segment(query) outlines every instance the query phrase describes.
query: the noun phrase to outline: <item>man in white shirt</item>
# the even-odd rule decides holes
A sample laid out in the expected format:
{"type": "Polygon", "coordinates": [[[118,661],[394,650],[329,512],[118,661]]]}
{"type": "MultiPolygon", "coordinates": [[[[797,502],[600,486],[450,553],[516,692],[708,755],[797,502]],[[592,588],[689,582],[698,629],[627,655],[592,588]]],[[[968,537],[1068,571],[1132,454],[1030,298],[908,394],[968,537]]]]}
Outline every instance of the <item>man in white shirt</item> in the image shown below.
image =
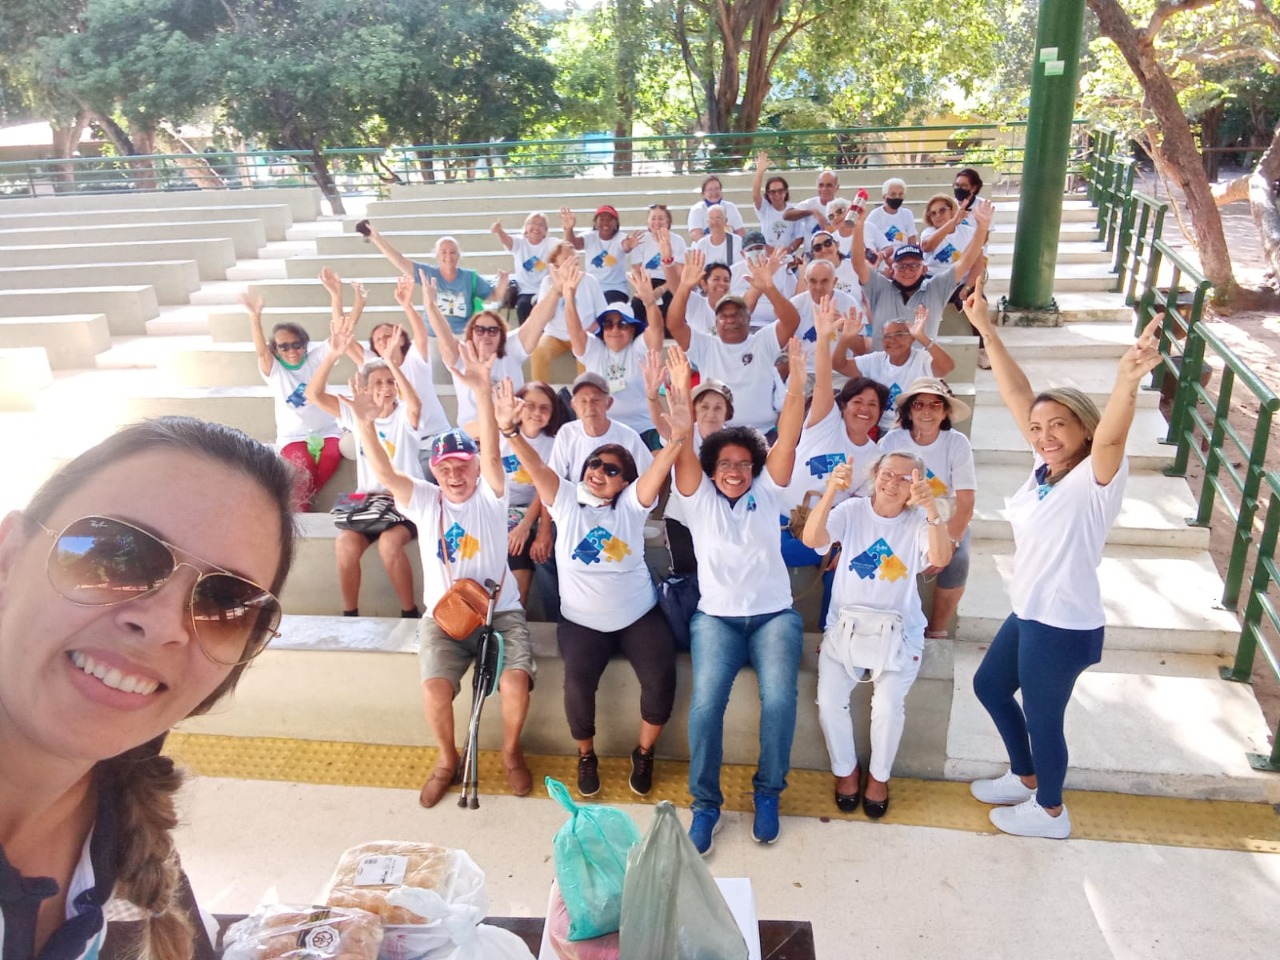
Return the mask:
{"type": "Polygon", "coordinates": [[[704,235],[707,229],[707,212],[716,207],[721,207],[725,211],[729,229],[740,236],[745,231],[745,225],[737,205],[730,201],[722,199],[722,184],[719,178],[713,174],[704,178],[701,189],[702,199],[691,206],[687,220],[687,231],[691,241],[696,241],[704,235]]]}
{"type": "Polygon", "coordinates": [[[587,371],[576,378],[571,387],[571,405],[578,419],[561,427],[557,434],[548,465],[557,473],[576,484],[582,479],[582,467],[593,451],[605,444],[619,444],[630,452],[640,473],[644,472],[652,461],[652,455],[637,432],[624,424],[610,419],[607,412],[613,403],[608,382],[598,374],[587,371]]]}
{"type": "Polygon", "coordinates": [[[783,219],[787,221],[806,221],[813,217],[817,223],[802,222],[799,227],[808,233],[814,229],[831,230],[831,225],[826,214],[827,205],[836,197],[839,189],[839,178],[833,170],[827,169],[820,173],[816,182],[817,195],[797,203],[783,214],[783,219]]]}

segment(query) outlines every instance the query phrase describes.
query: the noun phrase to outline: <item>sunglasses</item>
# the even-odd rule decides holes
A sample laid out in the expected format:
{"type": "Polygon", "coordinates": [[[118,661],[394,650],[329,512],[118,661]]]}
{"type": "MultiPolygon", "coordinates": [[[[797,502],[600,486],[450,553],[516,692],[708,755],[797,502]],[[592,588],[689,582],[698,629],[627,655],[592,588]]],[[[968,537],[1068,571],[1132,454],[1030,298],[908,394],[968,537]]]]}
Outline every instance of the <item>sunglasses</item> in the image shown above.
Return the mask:
{"type": "Polygon", "coordinates": [[[937,411],[945,409],[946,405],[945,401],[941,400],[928,401],[922,400],[913,400],[911,403],[911,408],[916,411],[937,411]]]}
{"type": "Polygon", "coordinates": [[[622,474],[622,467],[615,463],[604,461],[602,458],[594,457],[587,460],[586,465],[587,469],[592,470],[602,470],[607,477],[614,478],[622,474]]]}
{"type": "Polygon", "coordinates": [[[275,349],[280,352],[302,350],[308,345],[305,341],[296,340],[287,342],[274,342],[275,349]]]}
{"type": "Polygon", "coordinates": [[[608,319],[600,322],[601,329],[605,330],[612,329],[622,329],[628,326],[626,321],[618,319],[608,319]]]}
{"type": "Polygon", "coordinates": [[[483,335],[498,336],[501,332],[501,327],[476,324],[472,329],[477,336],[483,335]]]}
{"type": "Polygon", "coordinates": [[[187,603],[196,640],[203,654],[213,662],[230,666],[246,663],[258,655],[275,635],[283,613],[278,599],[267,588],[201,560],[200,565],[214,568],[211,572],[176,557],[179,552],[198,561],[197,557],[131,524],[111,518],[90,516],[71,521],[59,534],[41,525],[41,529],[55,541],[48,556],[47,573],[51,585],[60,596],[79,606],[110,606],[151,595],[161,589],[184,565],[198,571],[187,603]]]}
{"type": "Polygon", "coordinates": [[[815,242],[812,246],[812,251],[818,251],[828,249],[837,245],[834,241],[829,239],[825,241],[815,242]]]}

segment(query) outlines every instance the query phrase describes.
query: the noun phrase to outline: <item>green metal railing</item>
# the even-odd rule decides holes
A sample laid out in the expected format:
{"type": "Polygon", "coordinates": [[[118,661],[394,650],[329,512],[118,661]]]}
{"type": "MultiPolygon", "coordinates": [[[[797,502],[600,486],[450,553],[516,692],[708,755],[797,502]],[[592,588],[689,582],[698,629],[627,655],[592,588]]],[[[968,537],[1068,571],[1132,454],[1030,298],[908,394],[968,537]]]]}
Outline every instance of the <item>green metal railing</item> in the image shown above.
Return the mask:
{"type": "MultiPolygon", "coordinates": [[[[1269,502],[1258,547],[1256,563],[1247,598],[1243,625],[1233,665],[1220,668],[1223,679],[1246,683],[1251,682],[1257,651],[1261,651],[1273,674],[1280,683],[1280,659],[1268,639],[1263,623],[1265,617],[1273,634],[1280,635],[1280,610],[1269,594],[1271,586],[1280,584],[1280,571],[1275,558],[1280,529],[1280,472],[1272,472],[1266,475],[1266,486],[1269,491],[1269,502]]],[[[1280,722],[1272,735],[1272,748],[1269,755],[1250,753],[1248,757],[1252,768],[1280,773],[1280,722]]]]}
{"type": "MultiPolygon", "coordinates": [[[[621,138],[586,138],[326,149],[320,152],[284,150],[64,158],[0,163],[0,195],[35,195],[58,192],[99,192],[309,185],[322,158],[340,192],[380,190],[392,183],[442,182],[455,180],[703,173],[748,169],[759,151],[768,150],[772,163],[784,169],[907,167],[912,168],[970,165],[995,169],[998,176],[1020,174],[1026,123],[892,126],[708,135],[673,135],[621,138]]],[[[1083,135],[1070,164],[1074,173],[1083,173],[1088,152],[1083,135]]]]}
{"type": "Polygon", "coordinates": [[[1162,256],[1154,245],[1162,236],[1164,220],[1169,208],[1167,204],[1135,189],[1126,199],[1113,267],[1117,275],[1116,291],[1124,290],[1126,304],[1131,306],[1138,302],[1139,284],[1145,290],[1155,290],[1159,274],[1162,256]]]}

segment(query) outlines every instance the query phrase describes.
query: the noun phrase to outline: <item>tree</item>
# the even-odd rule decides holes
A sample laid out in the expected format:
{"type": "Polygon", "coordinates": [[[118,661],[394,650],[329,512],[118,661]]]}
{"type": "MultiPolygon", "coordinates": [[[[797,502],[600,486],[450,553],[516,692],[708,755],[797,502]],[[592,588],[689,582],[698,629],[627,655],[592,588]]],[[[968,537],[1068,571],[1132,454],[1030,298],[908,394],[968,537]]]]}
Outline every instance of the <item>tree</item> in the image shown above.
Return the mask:
{"type": "MultiPolygon", "coordinates": [[[[1215,63],[1276,60],[1275,51],[1280,40],[1280,22],[1265,0],[1239,0],[1230,4],[1215,0],[1165,0],[1144,4],[1145,23],[1136,22],[1117,0],[1086,0],[1097,17],[1101,33],[1111,41],[1131,71],[1141,92],[1141,137],[1155,162],[1182,189],[1191,220],[1191,229],[1205,276],[1214,284],[1216,300],[1237,305],[1253,299],[1236,284],[1216,199],[1187,116],[1186,103],[1205,91],[1188,74],[1188,64],[1208,60],[1215,63]],[[1181,18],[1193,10],[1219,19],[1211,26],[1202,19],[1194,23],[1181,18]],[[1259,46],[1258,26],[1264,27],[1265,45],[1259,46]]],[[[1280,223],[1272,184],[1280,173],[1280,146],[1274,140],[1255,173],[1260,183],[1249,190],[1256,220],[1275,269],[1280,223]]],[[[1191,107],[1203,109],[1204,101],[1191,107]]]]}

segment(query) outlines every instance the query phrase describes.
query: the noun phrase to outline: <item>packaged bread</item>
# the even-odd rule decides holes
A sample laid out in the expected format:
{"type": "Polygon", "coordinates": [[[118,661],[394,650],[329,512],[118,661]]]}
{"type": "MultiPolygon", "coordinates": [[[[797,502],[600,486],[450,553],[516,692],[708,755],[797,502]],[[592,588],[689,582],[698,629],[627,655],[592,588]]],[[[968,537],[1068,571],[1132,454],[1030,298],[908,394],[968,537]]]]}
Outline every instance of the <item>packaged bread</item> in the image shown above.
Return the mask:
{"type": "Polygon", "coordinates": [[[275,904],[265,907],[230,927],[225,938],[224,960],[377,960],[383,935],[379,917],[362,910],[320,906],[296,906],[275,904]]]}
{"type": "Polygon", "coordinates": [[[386,924],[426,924],[438,918],[421,916],[407,909],[387,902],[387,894],[402,886],[434,891],[448,902],[454,862],[454,850],[425,843],[406,841],[375,841],[352,847],[343,853],[332,876],[325,899],[328,905],[363,910],[376,915],[386,924]]]}

